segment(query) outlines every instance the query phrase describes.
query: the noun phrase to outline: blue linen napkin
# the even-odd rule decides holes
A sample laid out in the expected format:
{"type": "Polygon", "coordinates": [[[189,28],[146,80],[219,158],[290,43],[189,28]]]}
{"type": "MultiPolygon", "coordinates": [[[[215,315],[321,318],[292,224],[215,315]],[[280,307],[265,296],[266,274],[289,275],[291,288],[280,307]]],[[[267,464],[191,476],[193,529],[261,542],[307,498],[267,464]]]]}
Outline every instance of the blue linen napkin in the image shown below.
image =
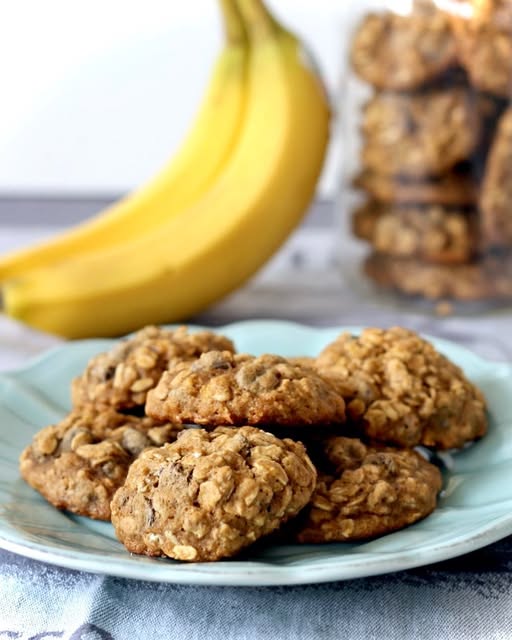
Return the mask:
{"type": "Polygon", "coordinates": [[[512,639],[512,537],[464,557],[429,567],[376,577],[335,583],[289,587],[245,588],[205,587],[159,584],[84,573],[55,567],[0,550],[0,639],[39,640],[54,638],[65,640],[335,640],[442,640],[512,639]]]}

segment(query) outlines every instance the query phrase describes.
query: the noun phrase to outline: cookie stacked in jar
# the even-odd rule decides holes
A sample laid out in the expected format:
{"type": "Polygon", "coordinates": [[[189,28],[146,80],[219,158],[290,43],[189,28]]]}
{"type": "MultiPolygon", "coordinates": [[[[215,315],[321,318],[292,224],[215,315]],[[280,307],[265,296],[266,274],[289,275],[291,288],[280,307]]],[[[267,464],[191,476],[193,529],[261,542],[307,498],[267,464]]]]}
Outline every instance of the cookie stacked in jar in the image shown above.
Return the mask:
{"type": "Polygon", "coordinates": [[[345,120],[349,141],[346,152],[357,159],[357,166],[347,167],[347,176],[359,196],[350,205],[352,232],[371,247],[361,268],[378,286],[409,295],[435,300],[506,300],[512,298],[512,179],[512,109],[509,105],[512,92],[512,0],[416,0],[409,2],[380,3],[380,8],[365,9],[358,2],[356,22],[349,47],[352,75],[349,79],[345,120]]]}

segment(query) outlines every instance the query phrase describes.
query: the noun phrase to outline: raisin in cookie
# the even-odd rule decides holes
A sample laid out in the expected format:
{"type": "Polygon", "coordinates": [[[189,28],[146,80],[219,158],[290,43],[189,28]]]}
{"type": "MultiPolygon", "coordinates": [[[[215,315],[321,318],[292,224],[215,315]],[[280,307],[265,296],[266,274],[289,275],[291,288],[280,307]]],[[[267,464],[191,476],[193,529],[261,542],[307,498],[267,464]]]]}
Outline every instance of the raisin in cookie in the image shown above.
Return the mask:
{"type": "Polygon", "coordinates": [[[411,331],[401,328],[392,328],[388,330],[370,328],[363,331],[359,337],[344,333],[322,351],[316,362],[319,371],[333,380],[346,401],[348,421],[371,439],[401,446],[412,447],[420,444],[439,449],[457,448],[485,434],[487,426],[484,398],[481,393],[464,375],[462,370],[437,351],[430,343],[411,331]]]}
{"type": "Polygon", "coordinates": [[[481,203],[483,234],[487,245],[512,247],[512,107],[509,107],[499,121],[494,140],[488,158],[481,194],[481,203]]]}
{"type": "Polygon", "coordinates": [[[243,427],[239,429],[218,428],[211,432],[195,429],[185,430],[175,443],[143,453],[131,467],[124,485],[117,491],[112,502],[112,519],[117,535],[130,552],[152,556],[166,556],[185,561],[212,561],[232,556],[261,537],[271,532],[299,512],[308,502],[315,486],[316,472],[302,444],[289,440],[283,440],[253,427],[243,427]]]}
{"type": "Polygon", "coordinates": [[[476,205],[478,198],[478,184],[471,172],[460,170],[452,170],[444,174],[417,179],[398,176],[381,175],[370,171],[362,171],[353,181],[353,186],[368,193],[373,199],[387,203],[402,204],[437,204],[449,206],[467,206],[476,205]]]}
{"type": "Polygon", "coordinates": [[[344,422],[344,402],[332,386],[309,367],[291,363],[279,356],[267,355],[256,357],[244,354],[235,355],[226,351],[210,351],[193,362],[179,362],[164,373],[157,386],[148,395],[145,411],[156,419],[210,426],[223,425],[264,425],[270,427],[338,424],[344,422]]]}
{"type": "Polygon", "coordinates": [[[441,174],[451,169],[458,163],[469,158],[479,143],[481,126],[481,118],[474,99],[467,90],[459,88],[410,95],[387,92],[375,95],[365,106],[363,112],[362,130],[365,137],[361,157],[364,168],[381,175],[396,175],[422,177],[441,174]]]}
{"type": "Polygon", "coordinates": [[[141,330],[129,338],[118,343],[108,352],[99,354],[90,360],[84,373],[79,377],[74,379],[72,385],[72,398],[75,408],[89,403],[102,404],[119,409],[125,409],[144,405],[148,390],[154,387],[171,359],[179,358],[186,360],[197,358],[201,353],[216,349],[234,351],[233,343],[227,338],[207,331],[189,333],[186,327],[171,330],[150,326],[141,330]]]}
{"type": "Polygon", "coordinates": [[[359,76],[377,88],[404,91],[415,89],[431,81],[457,64],[455,42],[448,17],[442,12],[436,9],[434,3],[424,4],[420,7],[416,6],[416,10],[406,16],[390,12],[368,14],[358,28],[352,43],[351,62],[359,76]]]}
{"type": "Polygon", "coordinates": [[[62,422],[45,428],[35,435],[32,444],[25,449],[20,458],[20,469],[22,477],[47,500],[56,507],[96,519],[110,520],[110,502],[115,492],[123,483],[131,463],[145,448],[157,446],[174,441],[182,428],[177,425],[156,423],[153,419],[122,415],[109,408],[98,409],[90,406],[72,412],[62,422]]]}
{"type": "Polygon", "coordinates": [[[399,258],[378,253],[372,253],[364,262],[364,272],[381,287],[394,290],[400,293],[413,296],[420,296],[432,300],[449,299],[465,302],[492,300],[510,300],[512,296],[512,255],[496,256],[489,255],[468,264],[443,265],[426,263],[416,258],[399,258]]]}
{"type": "Polygon", "coordinates": [[[509,0],[473,0],[465,5],[470,11],[466,14],[462,11],[460,15],[453,13],[451,20],[456,43],[458,57],[467,71],[473,85],[483,91],[510,99],[512,92],[512,6],[509,0]]]}
{"type": "Polygon", "coordinates": [[[369,201],[354,211],[352,220],[353,230],[356,236],[371,243],[376,250],[387,255],[403,257],[414,256],[429,262],[440,263],[465,263],[475,255],[478,244],[478,230],[475,212],[452,207],[450,208],[439,205],[408,205],[400,206],[369,201]]]}
{"type": "Polygon", "coordinates": [[[321,468],[314,493],[309,506],[288,526],[294,538],[300,543],[320,543],[338,541],[352,541],[378,537],[403,528],[429,515],[436,508],[437,496],[442,486],[442,478],[438,469],[413,450],[384,448],[364,445],[360,440],[342,437],[334,437],[325,442],[326,465],[321,468]]]}

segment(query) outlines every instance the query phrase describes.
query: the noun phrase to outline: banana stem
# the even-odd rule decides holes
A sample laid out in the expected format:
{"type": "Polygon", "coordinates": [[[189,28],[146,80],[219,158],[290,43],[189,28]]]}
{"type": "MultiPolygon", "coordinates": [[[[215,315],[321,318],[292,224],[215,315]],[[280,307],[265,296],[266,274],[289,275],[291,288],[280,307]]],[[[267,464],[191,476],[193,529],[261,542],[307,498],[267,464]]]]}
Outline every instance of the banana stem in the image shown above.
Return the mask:
{"type": "Polygon", "coordinates": [[[219,2],[223,20],[223,24],[227,42],[234,45],[239,44],[245,44],[247,41],[247,33],[241,16],[236,4],[236,0],[218,0],[219,2]]]}
{"type": "Polygon", "coordinates": [[[246,25],[251,38],[265,37],[271,35],[275,35],[281,28],[279,24],[267,8],[262,0],[237,0],[238,8],[246,25]]]}

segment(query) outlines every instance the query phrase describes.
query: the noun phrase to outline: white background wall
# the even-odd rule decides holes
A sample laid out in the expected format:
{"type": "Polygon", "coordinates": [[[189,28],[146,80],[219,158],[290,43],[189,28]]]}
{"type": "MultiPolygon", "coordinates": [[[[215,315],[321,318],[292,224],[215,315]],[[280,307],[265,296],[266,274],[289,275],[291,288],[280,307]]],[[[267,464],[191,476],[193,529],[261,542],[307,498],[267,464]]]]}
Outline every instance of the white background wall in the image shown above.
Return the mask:
{"type": "MultiPolygon", "coordinates": [[[[0,75],[2,86],[0,105],[0,193],[117,193],[132,188],[150,176],[177,146],[200,100],[210,67],[221,42],[216,0],[18,0],[0,0],[2,7],[0,25],[0,75]]],[[[347,0],[269,0],[269,4],[286,23],[306,39],[317,57],[331,92],[335,92],[340,77],[347,0]]],[[[331,193],[336,183],[336,149],[333,149],[321,186],[322,194],[331,193]]]]}

